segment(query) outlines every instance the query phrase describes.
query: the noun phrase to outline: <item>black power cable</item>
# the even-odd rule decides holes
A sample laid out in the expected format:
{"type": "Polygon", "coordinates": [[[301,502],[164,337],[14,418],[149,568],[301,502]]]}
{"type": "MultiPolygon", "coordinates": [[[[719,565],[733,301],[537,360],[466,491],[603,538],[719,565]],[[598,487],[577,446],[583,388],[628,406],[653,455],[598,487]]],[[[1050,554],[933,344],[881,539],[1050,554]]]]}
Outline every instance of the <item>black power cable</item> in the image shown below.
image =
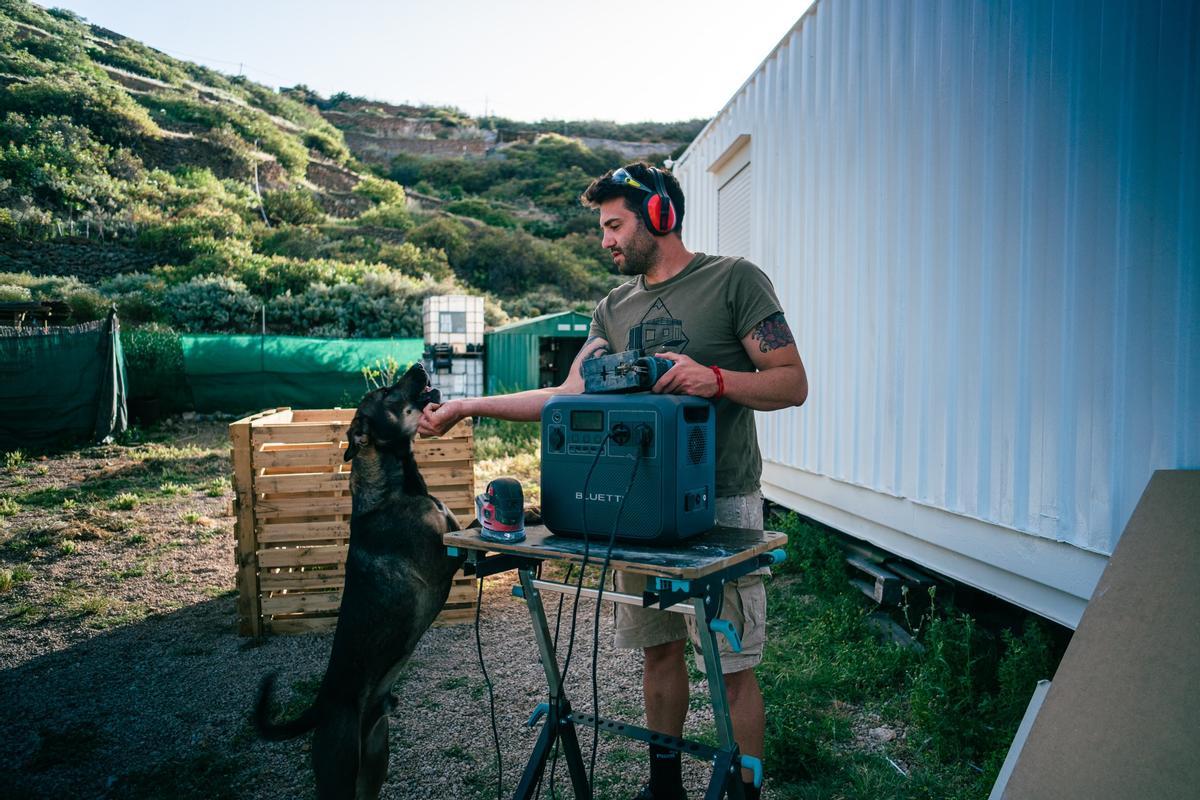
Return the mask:
{"type": "MultiPolygon", "coordinates": [[[[557,606],[555,627],[552,642],[552,652],[557,653],[557,646],[560,629],[562,609],[565,598],[563,594],[559,593],[557,606]]],[[[551,794],[552,798],[556,797],[553,780],[556,767],[559,748],[559,742],[556,738],[553,753],[551,771],[551,794]]],[[[533,797],[540,797],[542,782],[545,776],[544,772],[539,778],[533,797]]],[[[570,582],[574,568],[574,564],[569,564],[564,581],[570,582]]],[[[539,578],[541,574],[541,566],[540,561],[537,569],[539,578]]]]}
{"type": "MultiPolygon", "coordinates": [[[[564,692],[573,653],[579,601],[586,570],[590,557],[590,540],[588,536],[587,515],[587,496],[592,476],[611,434],[607,433],[599,444],[586,476],[582,496],[583,555],[576,587],[572,611],[567,653],[561,672],[561,686],[564,692]]],[[[555,776],[559,749],[557,739],[552,760],[550,789],[552,799],[556,798],[555,785],[555,776]]],[[[559,698],[551,698],[551,712],[555,714],[555,720],[561,719],[559,698]]],[[[557,648],[557,636],[555,645],[557,648]]]]}
{"type": "Polygon", "coordinates": [[[503,800],[503,771],[502,758],[497,725],[493,686],[487,671],[484,660],[480,634],[480,611],[482,606],[483,582],[482,577],[479,582],[475,615],[474,628],[478,659],[488,692],[491,726],[495,748],[497,776],[497,800],[503,800]]]}
{"type": "Polygon", "coordinates": [[[605,581],[611,559],[611,555],[625,502],[634,484],[643,452],[644,443],[640,443],[628,485],[620,500],[616,517],[607,544],[605,557],[600,574],[594,612],[593,629],[593,645],[591,679],[592,683],[593,714],[596,722],[593,728],[593,739],[589,770],[589,788],[594,784],[594,771],[598,748],[599,719],[598,684],[597,675],[599,619],[605,581]]]}

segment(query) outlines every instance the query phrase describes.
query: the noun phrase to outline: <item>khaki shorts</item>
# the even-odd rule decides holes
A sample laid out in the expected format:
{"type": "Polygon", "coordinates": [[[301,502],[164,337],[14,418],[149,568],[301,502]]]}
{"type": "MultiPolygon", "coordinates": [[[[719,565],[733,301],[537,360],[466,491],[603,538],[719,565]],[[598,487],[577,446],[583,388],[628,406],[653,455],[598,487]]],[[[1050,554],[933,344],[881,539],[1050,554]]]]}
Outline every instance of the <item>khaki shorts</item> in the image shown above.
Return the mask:
{"type": "MultiPolygon", "coordinates": [[[[723,674],[728,674],[752,668],[760,664],[766,639],[766,600],[763,574],[769,574],[768,570],[760,570],[726,584],[720,618],[731,621],[741,640],[742,652],[733,653],[725,636],[716,636],[723,674]]],[[[695,649],[695,664],[702,673],[705,669],[693,615],[644,608],[618,603],[616,607],[615,645],[624,649],[641,649],[689,638],[695,649]]],[[[749,494],[716,498],[716,521],[718,525],[761,529],[763,525],[761,492],[757,491],[749,494]]],[[[647,576],[617,571],[614,576],[616,591],[640,596],[646,586],[647,576]]]]}

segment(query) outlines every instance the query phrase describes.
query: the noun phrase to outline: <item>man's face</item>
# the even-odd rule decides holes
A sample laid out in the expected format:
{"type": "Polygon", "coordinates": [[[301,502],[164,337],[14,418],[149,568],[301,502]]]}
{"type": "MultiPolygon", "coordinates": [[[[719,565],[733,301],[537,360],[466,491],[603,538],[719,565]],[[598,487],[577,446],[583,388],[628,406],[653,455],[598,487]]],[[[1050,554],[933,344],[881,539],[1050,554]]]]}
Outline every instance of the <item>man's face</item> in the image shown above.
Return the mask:
{"type": "Polygon", "coordinates": [[[602,246],[609,250],[618,269],[624,275],[643,275],[657,262],[659,255],[659,243],[643,224],[637,215],[628,208],[623,198],[617,197],[600,203],[600,222],[603,234],[602,246]]]}

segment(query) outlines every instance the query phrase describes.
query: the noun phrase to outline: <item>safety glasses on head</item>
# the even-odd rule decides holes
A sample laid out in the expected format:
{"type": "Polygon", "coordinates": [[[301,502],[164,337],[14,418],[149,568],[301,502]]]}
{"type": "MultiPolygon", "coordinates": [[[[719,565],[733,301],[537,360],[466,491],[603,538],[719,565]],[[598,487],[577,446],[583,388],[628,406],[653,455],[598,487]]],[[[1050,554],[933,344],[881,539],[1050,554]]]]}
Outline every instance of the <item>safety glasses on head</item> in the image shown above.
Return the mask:
{"type": "Polygon", "coordinates": [[[618,169],[609,177],[608,181],[617,185],[628,186],[650,193],[654,191],[632,177],[628,171],[623,167],[618,169]]]}

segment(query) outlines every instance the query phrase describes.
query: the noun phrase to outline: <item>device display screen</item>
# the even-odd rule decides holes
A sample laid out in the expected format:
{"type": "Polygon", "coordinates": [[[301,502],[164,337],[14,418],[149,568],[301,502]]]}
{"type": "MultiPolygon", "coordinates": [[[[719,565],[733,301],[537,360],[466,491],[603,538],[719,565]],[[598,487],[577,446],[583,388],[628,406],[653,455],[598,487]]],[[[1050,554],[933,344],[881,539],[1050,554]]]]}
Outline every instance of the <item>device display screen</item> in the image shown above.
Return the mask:
{"type": "Polygon", "coordinates": [[[578,431],[593,431],[598,432],[603,430],[603,411],[598,410],[592,411],[582,411],[572,410],[570,417],[571,429],[578,431]]]}

